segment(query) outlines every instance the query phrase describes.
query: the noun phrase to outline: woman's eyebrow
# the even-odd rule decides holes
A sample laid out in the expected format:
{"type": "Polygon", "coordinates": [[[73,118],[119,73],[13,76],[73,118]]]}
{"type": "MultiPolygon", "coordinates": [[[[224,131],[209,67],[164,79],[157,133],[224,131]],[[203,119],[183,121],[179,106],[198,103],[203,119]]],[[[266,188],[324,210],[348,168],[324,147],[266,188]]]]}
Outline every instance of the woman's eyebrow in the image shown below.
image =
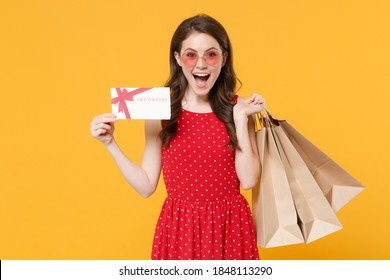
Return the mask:
{"type": "MultiPolygon", "coordinates": [[[[212,50],[219,50],[219,49],[215,47],[211,47],[207,49],[206,48],[205,52],[212,50]]],[[[189,47],[190,48],[188,48],[183,51],[191,50],[189,51],[199,52],[194,49],[189,47]]]]}

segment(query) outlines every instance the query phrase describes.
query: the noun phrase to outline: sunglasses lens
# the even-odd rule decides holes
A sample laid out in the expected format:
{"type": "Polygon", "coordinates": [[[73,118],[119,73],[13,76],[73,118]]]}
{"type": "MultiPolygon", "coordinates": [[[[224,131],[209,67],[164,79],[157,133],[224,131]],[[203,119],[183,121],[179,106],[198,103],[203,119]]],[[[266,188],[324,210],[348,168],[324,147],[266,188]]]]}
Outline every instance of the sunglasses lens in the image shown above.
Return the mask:
{"type": "Polygon", "coordinates": [[[220,55],[219,54],[217,51],[208,51],[204,56],[205,60],[208,65],[213,66],[217,64],[219,60],[220,55]]]}
{"type": "Polygon", "coordinates": [[[196,52],[192,51],[187,51],[182,54],[182,60],[184,64],[188,67],[192,67],[196,65],[198,58],[198,56],[196,52]]]}

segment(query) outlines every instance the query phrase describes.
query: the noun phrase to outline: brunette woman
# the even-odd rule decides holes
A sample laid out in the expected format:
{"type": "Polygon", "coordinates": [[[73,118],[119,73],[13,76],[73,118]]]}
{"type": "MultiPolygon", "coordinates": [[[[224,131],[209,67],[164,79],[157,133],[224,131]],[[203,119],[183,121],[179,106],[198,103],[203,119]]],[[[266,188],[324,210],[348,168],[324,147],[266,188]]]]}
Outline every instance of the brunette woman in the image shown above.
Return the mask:
{"type": "Polygon", "coordinates": [[[120,170],[130,185],[142,196],[146,198],[155,191],[162,170],[167,193],[156,227],[151,255],[152,259],[259,259],[251,210],[246,199],[240,192],[240,184],[245,190],[254,187],[260,175],[260,164],[256,147],[253,120],[250,116],[261,111],[265,106],[263,98],[255,93],[248,99],[239,98],[236,94],[238,80],[233,68],[233,55],[230,40],[223,26],[213,18],[203,14],[186,19],[179,25],[172,38],[170,49],[170,76],[166,84],[171,90],[171,119],[167,121],[145,121],[145,148],[141,164],[137,164],[125,156],[118,146],[113,136],[114,124],[118,119],[112,114],[103,114],[94,118],[91,124],[91,135],[103,143],[116,162],[120,170]]]}

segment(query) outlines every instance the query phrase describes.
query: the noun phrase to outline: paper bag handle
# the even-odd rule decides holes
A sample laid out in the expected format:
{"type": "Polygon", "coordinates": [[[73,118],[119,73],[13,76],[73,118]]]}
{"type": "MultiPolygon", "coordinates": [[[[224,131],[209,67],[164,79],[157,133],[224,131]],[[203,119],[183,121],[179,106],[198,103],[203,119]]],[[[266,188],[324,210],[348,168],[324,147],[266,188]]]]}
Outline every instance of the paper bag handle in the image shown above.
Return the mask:
{"type": "Polygon", "coordinates": [[[271,125],[275,126],[279,126],[281,121],[273,117],[271,113],[268,110],[264,109],[261,113],[258,113],[254,115],[255,121],[255,132],[256,132],[262,129],[262,127],[267,126],[271,126],[271,125]]]}

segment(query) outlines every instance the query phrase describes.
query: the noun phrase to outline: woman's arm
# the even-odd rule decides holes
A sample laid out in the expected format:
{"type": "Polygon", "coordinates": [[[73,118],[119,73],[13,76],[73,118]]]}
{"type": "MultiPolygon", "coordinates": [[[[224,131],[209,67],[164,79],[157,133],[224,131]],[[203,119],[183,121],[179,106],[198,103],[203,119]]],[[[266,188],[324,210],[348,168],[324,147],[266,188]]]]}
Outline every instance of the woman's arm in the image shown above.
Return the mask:
{"type": "Polygon", "coordinates": [[[264,107],[264,101],[261,96],[254,94],[252,97],[244,100],[240,98],[238,102],[234,107],[234,120],[236,128],[236,132],[239,146],[240,146],[240,150],[236,150],[235,166],[237,175],[244,189],[250,189],[256,186],[261,172],[260,168],[261,168],[256,142],[255,133],[255,124],[251,115],[261,112],[264,107]]]}
{"type": "Polygon", "coordinates": [[[161,141],[159,135],[161,128],[161,121],[145,121],[145,147],[141,164],[138,165],[126,156],[122,151],[116,142],[113,136],[115,117],[108,117],[105,113],[104,117],[97,116],[91,124],[91,134],[103,143],[113,158],[121,172],[127,181],[142,197],[146,198],[153,194],[157,186],[161,170],[161,141]],[[101,141],[103,137],[105,141],[101,141]]]}

